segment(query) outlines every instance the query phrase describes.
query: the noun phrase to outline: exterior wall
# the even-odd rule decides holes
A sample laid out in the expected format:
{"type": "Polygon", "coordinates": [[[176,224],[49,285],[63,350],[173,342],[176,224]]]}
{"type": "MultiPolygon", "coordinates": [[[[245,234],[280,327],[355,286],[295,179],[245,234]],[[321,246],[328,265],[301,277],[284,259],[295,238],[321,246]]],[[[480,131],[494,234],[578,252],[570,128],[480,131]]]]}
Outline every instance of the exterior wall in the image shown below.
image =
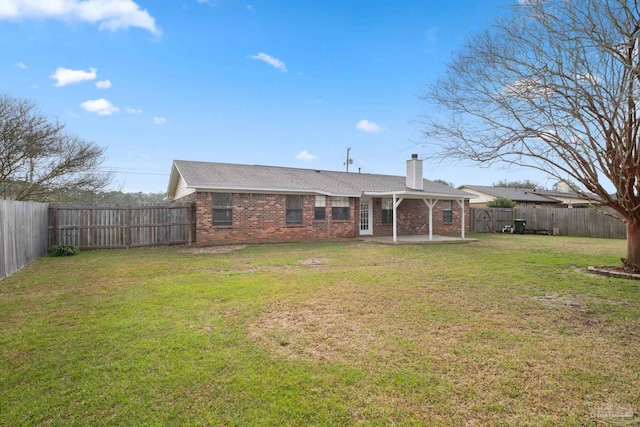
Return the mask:
{"type": "MultiPolygon", "coordinates": [[[[423,200],[417,199],[404,199],[397,209],[397,232],[399,236],[412,235],[428,235],[429,231],[429,211],[427,206],[423,200]]],[[[442,202],[437,202],[433,209],[433,234],[459,233],[461,230],[461,211],[460,206],[457,201],[452,201],[452,223],[443,223],[443,207],[442,202]]],[[[382,224],[382,199],[376,197],[373,201],[373,236],[393,236],[393,224],[382,224]]],[[[469,203],[465,200],[465,210],[466,214],[465,231],[469,232],[469,203]]]]}
{"type": "Polygon", "coordinates": [[[182,198],[191,194],[195,192],[195,190],[191,189],[188,188],[182,176],[179,176],[179,179],[176,187],[175,192],[174,198],[177,199],[182,198]]]}
{"type": "Polygon", "coordinates": [[[196,242],[200,244],[247,243],[245,242],[329,239],[336,238],[353,238],[357,236],[358,218],[357,206],[359,199],[350,198],[350,220],[331,220],[331,197],[326,197],[326,220],[315,220],[315,195],[303,195],[302,218],[302,224],[286,225],[286,194],[233,193],[233,224],[229,226],[213,226],[212,222],[213,218],[212,193],[208,192],[198,192],[175,201],[180,203],[189,202],[196,202],[196,242]]]}
{"type": "MultiPolygon", "coordinates": [[[[359,236],[359,198],[350,198],[350,219],[335,221],[331,219],[331,197],[326,197],[326,220],[315,220],[315,195],[303,195],[303,217],[302,224],[290,225],[286,224],[286,194],[233,193],[233,224],[229,226],[213,226],[212,192],[197,192],[176,200],[177,203],[195,202],[196,208],[196,244],[217,244],[244,243],[266,241],[317,240],[339,238],[354,238],[359,236]]],[[[398,235],[427,235],[429,231],[429,215],[428,208],[422,199],[405,199],[397,209],[398,235]]],[[[433,234],[459,233],[461,228],[461,210],[457,201],[452,201],[452,223],[443,223],[442,203],[438,202],[433,210],[433,234]]],[[[382,198],[374,198],[372,203],[373,215],[373,236],[391,236],[393,232],[393,224],[382,224],[382,198]]],[[[469,231],[469,202],[465,201],[466,231],[469,231]]]]}
{"type": "Polygon", "coordinates": [[[469,188],[465,186],[459,186],[458,189],[477,196],[477,197],[470,201],[471,205],[475,207],[479,207],[481,206],[486,207],[486,203],[495,198],[495,196],[469,188]]]}

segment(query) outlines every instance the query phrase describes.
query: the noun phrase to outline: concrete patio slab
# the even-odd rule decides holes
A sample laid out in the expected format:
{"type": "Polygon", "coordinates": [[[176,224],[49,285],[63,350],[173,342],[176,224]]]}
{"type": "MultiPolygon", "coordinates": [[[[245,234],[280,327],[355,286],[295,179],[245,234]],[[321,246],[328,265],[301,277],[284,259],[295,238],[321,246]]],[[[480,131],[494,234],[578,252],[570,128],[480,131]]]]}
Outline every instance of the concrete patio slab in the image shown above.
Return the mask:
{"type": "Polygon", "coordinates": [[[411,236],[398,236],[396,242],[393,242],[393,238],[390,236],[379,237],[367,236],[361,236],[359,239],[366,242],[370,242],[388,244],[458,244],[469,243],[478,241],[478,239],[446,236],[434,235],[431,241],[428,235],[413,235],[411,236]]]}

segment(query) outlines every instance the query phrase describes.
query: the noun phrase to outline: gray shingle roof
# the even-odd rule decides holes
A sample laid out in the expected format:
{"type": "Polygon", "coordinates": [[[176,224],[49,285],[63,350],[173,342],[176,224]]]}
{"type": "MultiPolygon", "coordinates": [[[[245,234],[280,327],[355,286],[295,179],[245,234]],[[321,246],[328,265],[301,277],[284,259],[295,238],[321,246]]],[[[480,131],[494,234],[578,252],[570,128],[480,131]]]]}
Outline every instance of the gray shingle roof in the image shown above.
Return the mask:
{"type": "Polygon", "coordinates": [[[582,197],[577,193],[573,191],[564,192],[560,191],[550,190],[536,190],[537,193],[542,195],[545,196],[555,198],[553,197],[568,198],[584,199],[583,200],[585,199],[582,197]]]}
{"type": "Polygon", "coordinates": [[[462,187],[488,194],[495,197],[504,197],[512,200],[516,202],[528,202],[551,203],[558,203],[558,200],[543,195],[535,192],[531,189],[516,188],[487,186],[463,185],[462,187]]]}
{"type": "MultiPolygon", "coordinates": [[[[176,170],[186,183],[187,187],[200,190],[230,189],[247,190],[306,192],[315,192],[323,194],[359,197],[363,192],[376,193],[387,193],[407,191],[418,191],[428,195],[435,194],[457,198],[469,198],[473,196],[463,191],[425,179],[423,190],[413,190],[406,187],[406,176],[398,176],[356,173],[255,165],[220,163],[193,161],[175,160],[172,172],[172,181],[176,170]]],[[[172,198],[172,184],[175,191],[175,183],[170,182],[168,196],[172,198]]]]}

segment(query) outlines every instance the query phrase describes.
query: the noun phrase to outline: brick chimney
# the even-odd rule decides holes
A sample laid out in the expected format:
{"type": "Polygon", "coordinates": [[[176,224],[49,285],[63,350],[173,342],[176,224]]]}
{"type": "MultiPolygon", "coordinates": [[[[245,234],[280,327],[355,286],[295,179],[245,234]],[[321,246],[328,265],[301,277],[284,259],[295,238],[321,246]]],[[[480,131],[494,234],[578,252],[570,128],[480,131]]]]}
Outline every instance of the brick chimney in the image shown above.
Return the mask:
{"type": "Polygon", "coordinates": [[[412,154],[411,159],[407,161],[406,186],[411,189],[418,190],[423,190],[423,161],[418,159],[418,154],[412,154]]]}

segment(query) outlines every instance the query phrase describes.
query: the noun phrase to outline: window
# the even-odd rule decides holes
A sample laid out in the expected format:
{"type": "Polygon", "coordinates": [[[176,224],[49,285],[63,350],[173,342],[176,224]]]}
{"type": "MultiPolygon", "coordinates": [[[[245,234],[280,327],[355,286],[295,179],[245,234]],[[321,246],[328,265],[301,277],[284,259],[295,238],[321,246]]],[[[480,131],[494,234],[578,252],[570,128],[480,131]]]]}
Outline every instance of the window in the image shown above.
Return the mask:
{"type": "Polygon", "coordinates": [[[302,195],[286,195],[286,224],[302,224],[302,195]]]}
{"type": "Polygon", "coordinates": [[[233,201],[232,193],[213,193],[213,225],[216,226],[228,225],[232,225],[232,199],[233,201]]]}
{"type": "Polygon", "coordinates": [[[446,200],[441,202],[443,207],[443,222],[446,223],[452,223],[452,201],[450,200],[446,200]]]}
{"type": "Polygon", "coordinates": [[[349,197],[332,197],[332,220],[350,220],[350,212],[349,197]]]}
{"type": "Polygon", "coordinates": [[[393,222],[393,199],[389,198],[385,198],[383,199],[382,200],[382,224],[392,224],[393,222]]]}
{"type": "Polygon", "coordinates": [[[315,220],[325,220],[326,218],[326,196],[322,195],[316,195],[315,198],[315,220]]]}

